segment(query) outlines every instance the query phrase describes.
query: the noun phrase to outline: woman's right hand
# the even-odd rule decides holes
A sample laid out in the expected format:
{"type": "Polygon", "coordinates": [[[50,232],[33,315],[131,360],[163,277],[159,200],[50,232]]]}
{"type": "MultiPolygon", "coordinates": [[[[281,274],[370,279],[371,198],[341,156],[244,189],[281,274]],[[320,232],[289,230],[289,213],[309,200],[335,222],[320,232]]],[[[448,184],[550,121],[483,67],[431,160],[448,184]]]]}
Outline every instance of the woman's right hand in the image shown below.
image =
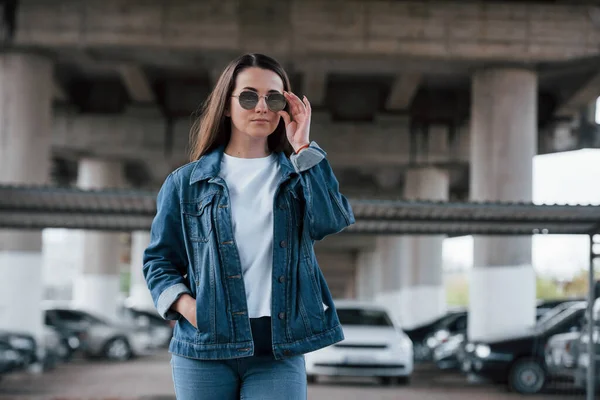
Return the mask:
{"type": "Polygon", "coordinates": [[[177,301],[173,304],[172,308],[180,314],[191,324],[197,329],[196,305],[196,301],[193,297],[186,293],[181,295],[177,301]]]}

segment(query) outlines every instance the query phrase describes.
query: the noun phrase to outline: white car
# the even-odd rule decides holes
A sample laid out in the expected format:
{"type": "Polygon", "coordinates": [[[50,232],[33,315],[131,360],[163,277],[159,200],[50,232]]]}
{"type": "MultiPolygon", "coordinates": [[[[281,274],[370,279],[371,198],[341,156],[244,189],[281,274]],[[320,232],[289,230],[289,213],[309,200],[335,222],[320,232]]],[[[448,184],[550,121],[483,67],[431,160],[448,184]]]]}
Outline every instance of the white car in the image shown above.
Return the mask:
{"type": "Polygon", "coordinates": [[[403,384],[408,384],[413,371],[413,344],[410,339],[393,320],[386,309],[381,306],[372,303],[346,300],[337,300],[335,304],[345,337],[342,342],[305,354],[307,378],[310,383],[316,382],[318,376],[335,376],[376,377],[384,384],[390,384],[396,381],[403,384]]]}

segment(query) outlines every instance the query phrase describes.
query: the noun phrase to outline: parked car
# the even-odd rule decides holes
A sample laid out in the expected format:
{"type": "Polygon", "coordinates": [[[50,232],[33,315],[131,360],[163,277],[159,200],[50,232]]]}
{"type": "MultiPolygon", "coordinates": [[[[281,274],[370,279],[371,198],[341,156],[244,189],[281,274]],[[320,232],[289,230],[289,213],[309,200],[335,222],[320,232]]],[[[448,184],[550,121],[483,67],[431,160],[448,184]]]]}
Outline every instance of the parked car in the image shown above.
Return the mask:
{"type": "Polygon", "coordinates": [[[150,338],[151,342],[150,344],[152,348],[166,348],[169,346],[173,333],[173,327],[170,321],[164,319],[155,311],[142,310],[128,306],[124,306],[120,311],[122,318],[132,324],[147,332],[150,338]]]}
{"type": "Polygon", "coordinates": [[[587,371],[590,364],[590,359],[594,360],[595,364],[596,390],[600,385],[600,300],[595,300],[593,311],[594,317],[593,332],[592,336],[594,343],[594,355],[590,358],[588,346],[590,338],[588,324],[587,313],[586,316],[586,326],[583,327],[580,337],[575,346],[577,355],[576,364],[574,371],[574,382],[577,387],[585,388],[587,384],[587,371]]]}
{"type": "Polygon", "coordinates": [[[545,363],[545,345],[552,336],[562,333],[581,331],[585,319],[586,302],[576,302],[570,306],[564,307],[554,314],[549,318],[541,318],[530,332],[522,336],[502,339],[493,341],[471,341],[465,346],[466,356],[462,366],[464,372],[488,379],[494,382],[507,384],[509,389],[524,394],[534,394],[542,390],[548,381],[552,378],[545,363]]]}
{"type": "Polygon", "coordinates": [[[16,349],[7,341],[3,339],[0,339],[0,379],[5,375],[10,373],[24,369],[28,366],[28,361],[26,356],[21,352],[16,349]]]}
{"type": "Polygon", "coordinates": [[[424,360],[432,360],[435,349],[439,346],[447,342],[452,336],[460,334],[467,336],[468,313],[465,311],[463,312],[454,312],[451,317],[445,319],[438,324],[435,330],[425,337],[423,341],[427,351],[427,358],[424,360]]]}
{"type": "Polygon", "coordinates": [[[43,341],[41,344],[44,348],[43,355],[39,361],[41,362],[43,370],[50,370],[56,367],[58,363],[62,362],[68,359],[69,352],[70,350],[67,343],[63,339],[59,331],[52,327],[44,324],[43,329],[43,341]]]}
{"type": "Polygon", "coordinates": [[[462,349],[466,339],[466,333],[458,333],[448,337],[446,341],[435,348],[433,352],[433,360],[437,367],[441,369],[459,369],[461,360],[461,349],[462,349]]]}
{"type": "MultiPolygon", "coordinates": [[[[464,358],[464,350],[467,340],[468,320],[468,316],[467,312],[455,312],[438,323],[435,330],[424,338],[424,360],[431,358],[434,363],[441,369],[450,369],[459,368],[464,358]]],[[[541,300],[537,302],[536,309],[536,320],[547,319],[574,302],[569,300],[560,299],[558,300],[541,300]],[[550,314],[547,313],[551,310],[555,310],[550,314]]]]}
{"type": "Polygon", "coordinates": [[[546,313],[545,312],[553,310],[556,311],[558,306],[562,306],[566,304],[568,305],[574,302],[582,301],[586,301],[588,299],[581,297],[575,298],[550,299],[538,300],[536,305],[538,313],[537,312],[538,318],[546,313]]]}
{"type": "Polygon", "coordinates": [[[14,351],[18,352],[22,361],[25,366],[28,366],[38,361],[38,344],[34,337],[30,334],[22,332],[17,332],[0,330],[0,341],[8,343],[14,351]]]}
{"type": "Polygon", "coordinates": [[[545,363],[549,374],[554,377],[574,381],[577,364],[579,349],[579,344],[581,333],[580,331],[559,334],[552,336],[548,341],[545,348],[545,363]]]}
{"type": "Polygon", "coordinates": [[[309,382],[315,382],[318,376],[353,376],[376,377],[384,384],[390,384],[395,381],[404,384],[409,383],[413,370],[413,345],[410,339],[392,319],[385,308],[371,303],[346,300],[336,301],[336,307],[345,338],[343,341],[305,355],[307,375],[309,382]]]}
{"type": "MultiPolygon", "coordinates": [[[[432,352],[432,348],[426,344],[429,337],[436,337],[437,332],[443,330],[449,321],[455,320],[458,315],[466,315],[466,311],[462,309],[457,310],[453,310],[427,323],[411,329],[404,329],[404,331],[409,337],[413,343],[415,362],[419,362],[431,360],[432,352]]],[[[446,335],[442,333],[437,335],[439,339],[440,343],[446,339],[441,337],[446,335]]]]}
{"type": "Polygon", "coordinates": [[[85,332],[85,341],[80,348],[87,357],[102,357],[110,360],[121,361],[127,360],[137,355],[146,354],[151,340],[148,333],[143,329],[131,324],[108,321],[83,310],[64,308],[50,308],[45,311],[54,324],[74,332],[85,332]]]}
{"type": "Polygon", "coordinates": [[[45,310],[45,326],[52,328],[60,337],[62,351],[60,355],[62,361],[69,361],[81,350],[87,339],[87,328],[81,326],[66,324],[56,316],[56,314],[51,310],[45,310]]]}

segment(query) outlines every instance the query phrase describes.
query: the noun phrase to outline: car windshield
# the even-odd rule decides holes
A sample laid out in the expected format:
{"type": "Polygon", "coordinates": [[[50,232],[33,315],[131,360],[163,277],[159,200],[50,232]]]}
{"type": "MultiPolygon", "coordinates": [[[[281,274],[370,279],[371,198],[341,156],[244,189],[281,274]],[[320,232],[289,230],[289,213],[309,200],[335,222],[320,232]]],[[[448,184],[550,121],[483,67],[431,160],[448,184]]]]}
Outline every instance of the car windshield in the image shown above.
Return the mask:
{"type": "Polygon", "coordinates": [[[543,313],[541,317],[538,319],[537,324],[543,324],[552,319],[559,314],[576,303],[572,302],[566,302],[561,304],[560,304],[543,313]]]}
{"type": "Polygon", "coordinates": [[[74,322],[78,323],[83,321],[94,324],[100,324],[104,325],[105,323],[103,320],[95,316],[85,312],[81,312],[76,310],[56,310],[56,314],[61,321],[68,322],[74,322]]]}
{"type": "Polygon", "coordinates": [[[535,330],[539,332],[547,331],[552,329],[556,326],[564,321],[578,311],[580,307],[572,306],[568,308],[561,310],[556,314],[547,319],[541,320],[535,325],[535,330]]]}
{"type": "Polygon", "coordinates": [[[392,327],[393,325],[389,317],[385,311],[379,310],[374,310],[355,308],[344,308],[342,309],[338,309],[337,312],[341,325],[379,326],[388,327],[392,327]]]}

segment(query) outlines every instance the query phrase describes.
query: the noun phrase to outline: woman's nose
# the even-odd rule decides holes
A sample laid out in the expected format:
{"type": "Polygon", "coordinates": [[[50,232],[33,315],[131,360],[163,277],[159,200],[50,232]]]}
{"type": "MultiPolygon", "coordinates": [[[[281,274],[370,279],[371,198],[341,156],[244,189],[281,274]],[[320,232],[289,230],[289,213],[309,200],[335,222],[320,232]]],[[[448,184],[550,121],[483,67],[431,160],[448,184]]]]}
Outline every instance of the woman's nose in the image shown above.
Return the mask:
{"type": "Polygon", "coordinates": [[[254,111],[263,113],[269,110],[266,102],[266,100],[264,97],[260,97],[257,104],[254,111]]]}

